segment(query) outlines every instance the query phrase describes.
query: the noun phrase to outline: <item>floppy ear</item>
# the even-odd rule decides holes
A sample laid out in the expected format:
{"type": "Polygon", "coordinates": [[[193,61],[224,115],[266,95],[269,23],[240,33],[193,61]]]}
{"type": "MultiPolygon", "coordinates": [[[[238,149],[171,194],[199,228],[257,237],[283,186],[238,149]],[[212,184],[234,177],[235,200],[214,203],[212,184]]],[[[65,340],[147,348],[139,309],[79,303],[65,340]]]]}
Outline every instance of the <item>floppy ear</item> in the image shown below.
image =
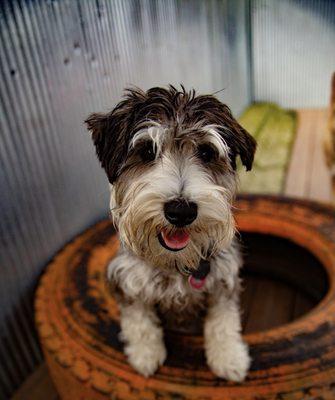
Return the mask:
{"type": "Polygon", "coordinates": [[[84,121],[92,134],[92,139],[96,149],[97,156],[108,177],[110,183],[114,183],[118,175],[118,172],[126,157],[128,148],[126,130],[126,117],[120,109],[116,109],[109,114],[93,113],[84,121]]]}
{"type": "Polygon", "coordinates": [[[108,114],[94,113],[85,120],[88,130],[91,131],[92,136],[91,136],[96,149],[97,156],[101,163],[103,160],[103,156],[107,140],[108,130],[108,114]]]}
{"type": "Polygon", "coordinates": [[[230,111],[226,105],[226,110],[227,114],[224,120],[224,127],[221,132],[222,136],[230,148],[231,150],[230,158],[233,169],[236,169],[236,157],[239,156],[241,160],[247,171],[251,170],[257,145],[255,139],[235,120],[230,111]]]}
{"type": "Polygon", "coordinates": [[[251,170],[256,148],[256,142],[252,136],[239,124],[233,116],[228,106],[220,101],[215,97],[211,95],[202,95],[204,96],[199,96],[194,99],[193,114],[198,121],[208,121],[218,127],[218,130],[222,138],[228,146],[230,150],[230,161],[233,169],[236,170],[236,160],[237,156],[240,156],[242,162],[247,170],[251,170]]]}
{"type": "Polygon", "coordinates": [[[234,137],[232,149],[233,167],[236,168],[236,158],[239,154],[241,160],[247,171],[251,170],[257,145],[255,139],[240,125],[235,120],[234,127],[234,137]]]}

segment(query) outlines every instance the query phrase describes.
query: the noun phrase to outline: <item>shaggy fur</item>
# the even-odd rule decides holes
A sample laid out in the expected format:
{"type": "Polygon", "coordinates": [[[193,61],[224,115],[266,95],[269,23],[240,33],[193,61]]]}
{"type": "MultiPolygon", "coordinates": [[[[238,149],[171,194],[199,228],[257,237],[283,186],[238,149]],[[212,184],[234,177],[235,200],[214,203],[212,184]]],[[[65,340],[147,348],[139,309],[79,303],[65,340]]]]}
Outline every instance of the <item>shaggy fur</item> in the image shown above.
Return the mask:
{"type": "Polygon", "coordinates": [[[212,96],[196,96],[194,91],[178,90],[171,86],[167,89],[153,88],[145,92],[139,89],[128,90],[124,99],[109,114],[92,114],[86,121],[92,135],[98,157],[111,183],[111,196],[110,207],[114,222],[119,231],[121,246],[119,254],[109,265],[108,276],[117,298],[121,313],[121,335],[130,364],[143,375],[150,376],[164,361],[166,356],[161,325],[156,310],[161,315],[173,314],[178,322],[188,315],[198,315],[202,311],[206,312],[204,331],[207,362],[214,373],[221,377],[236,381],[243,380],[249,367],[250,361],[247,347],[242,340],[238,302],[239,286],[238,274],[241,262],[235,237],[235,227],[231,209],[236,189],[236,159],[238,155],[248,171],[252,165],[256,145],[254,140],[233,118],[228,107],[212,96]],[[190,237],[186,247],[178,251],[172,251],[163,246],[158,238],[162,231],[171,236],[181,229],[168,221],[164,212],[164,205],[177,198],[197,206],[197,215],[192,223],[182,228],[190,237]],[[196,270],[202,259],[209,260],[211,269],[201,290],[194,289],[180,270],[186,267],[191,271],[196,270]]]}

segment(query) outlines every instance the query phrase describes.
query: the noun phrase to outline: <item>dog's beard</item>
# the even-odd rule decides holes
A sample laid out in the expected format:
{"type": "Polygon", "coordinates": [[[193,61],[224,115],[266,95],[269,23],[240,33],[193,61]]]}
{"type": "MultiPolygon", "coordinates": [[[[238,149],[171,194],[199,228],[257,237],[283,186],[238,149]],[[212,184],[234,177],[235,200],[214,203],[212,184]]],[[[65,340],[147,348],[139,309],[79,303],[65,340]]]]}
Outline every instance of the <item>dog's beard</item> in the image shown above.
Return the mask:
{"type": "MultiPolygon", "coordinates": [[[[190,225],[182,228],[189,236],[189,240],[185,248],[178,251],[171,251],[161,244],[159,237],[163,231],[168,235],[172,235],[179,229],[169,224],[164,217],[163,206],[167,198],[152,182],[143,180],[138,182],[134,180],[123,193],[121,206],[117,207],[113,201],[113,215],[119,230],[120,239],[124,246],[154,266],[165,268],[173,268],[177,266],[187,267],[191,269],[197,268],[201,258],[205,259],[228,247],[231,242],[235,232],[234,222],[231,211],[231,191],[209,182],[196,187],[192,200],[196,202],[199,210],[197,219],[190,225]]],[[[112,191],[118,191],[117,185],[112,191]]],[[[193,188],[188,188],[191,195],[193,188]]]]}

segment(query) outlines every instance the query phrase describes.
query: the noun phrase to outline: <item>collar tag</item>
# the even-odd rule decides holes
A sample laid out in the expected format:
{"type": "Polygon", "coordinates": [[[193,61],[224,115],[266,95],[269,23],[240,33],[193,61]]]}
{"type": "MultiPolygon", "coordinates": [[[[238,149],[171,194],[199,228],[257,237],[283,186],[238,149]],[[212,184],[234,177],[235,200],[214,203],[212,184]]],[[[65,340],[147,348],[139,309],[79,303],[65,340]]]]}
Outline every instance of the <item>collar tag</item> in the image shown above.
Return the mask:
{"type": "Polygon", "coordinates": [[[188,278],[188,281],[191,287],[196,290],[201,290],[205,284],[206,282],[206,277],[202,279],[197,279],[192,275],[191,274],[188,278]]]}

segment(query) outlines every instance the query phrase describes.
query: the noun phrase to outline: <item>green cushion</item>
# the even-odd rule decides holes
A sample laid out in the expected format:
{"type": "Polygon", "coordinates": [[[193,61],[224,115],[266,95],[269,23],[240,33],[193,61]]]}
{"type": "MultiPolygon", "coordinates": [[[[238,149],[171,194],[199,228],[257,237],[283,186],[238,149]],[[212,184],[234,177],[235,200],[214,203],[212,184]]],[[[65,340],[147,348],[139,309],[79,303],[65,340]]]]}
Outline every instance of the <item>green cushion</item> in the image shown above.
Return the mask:
{"type": "Polygon", "coordinates": [[[239,119],[240,124],[257,140],[257,149],[254,163],[252,171],[246,172],[240,163],[238,167],[240,182],[240,192],[259,193],[278,193],[282,192],[284,188],[286,175],[296,132],[297,119],[295,111],[290,110],[286,110],[272,103],[255,103],[247,108],[243,113],[239,119]]]}

